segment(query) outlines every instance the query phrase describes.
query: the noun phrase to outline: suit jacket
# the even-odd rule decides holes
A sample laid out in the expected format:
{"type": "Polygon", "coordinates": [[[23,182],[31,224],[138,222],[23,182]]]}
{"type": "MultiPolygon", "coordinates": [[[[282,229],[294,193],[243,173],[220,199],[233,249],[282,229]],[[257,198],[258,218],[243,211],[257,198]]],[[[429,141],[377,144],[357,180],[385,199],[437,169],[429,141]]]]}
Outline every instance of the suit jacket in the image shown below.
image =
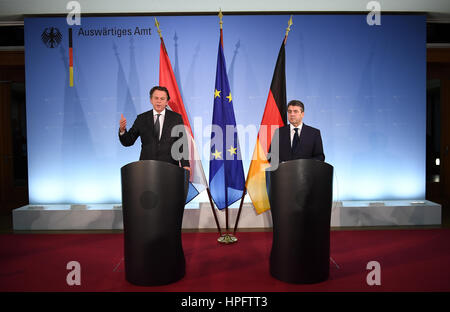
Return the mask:
{"type": "Polygon", "coordinates": [[[183,151],[182,147],[177,152],[174,159],[171,154],[171,150],[173,145],[177,140],[182,139],[183,145],[178,142],[177,145],[188,146],[186,133],[183,127],[183,131],[175,137],[171,137],[172,128],[178,125],[183,125],[183,121],[181,115],[170,110],[166,109],[164,119],[162,131],[160,140],[158,141],[154,132],[154,123],[153,110],[148,111],[138,115],[132,127],[121,136],[119,131],[119,138],[122,145],[127,146],[133,145],[139,136],[141,139],[141,147],[140,160],[158,160],[167,162],[178,166],[180,162],[183,167],[189,166],[189,162],[188,158],[189,152],[186,150],[183,158],[183,151]]]}
{"type": "MultiPolygon", "coordinates": [[[[290,130],[290,125],[283,126],[275,130],[269,152],[272,152],[272,147],[275,147],[278,143],[279,149],[277,154],[280,162],[298,159],[315,159],[323,161],[325,160],[325,156],[323,152],[323,148],[320,130],[309,126],[303,123],[303,124],[299,139],[299,144],[296,150],[294,152],[291,147],[290,130]]],[[[274,160],[274,154],[270,159],[274,160]]],[[[274,149],[272,153],[277,153],[274,149]]]]}

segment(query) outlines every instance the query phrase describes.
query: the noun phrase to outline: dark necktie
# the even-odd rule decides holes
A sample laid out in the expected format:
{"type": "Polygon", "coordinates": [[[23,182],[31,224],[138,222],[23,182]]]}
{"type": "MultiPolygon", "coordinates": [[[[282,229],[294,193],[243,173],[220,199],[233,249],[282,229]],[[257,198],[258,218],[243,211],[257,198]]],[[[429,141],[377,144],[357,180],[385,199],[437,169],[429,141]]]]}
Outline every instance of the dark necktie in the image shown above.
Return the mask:
{"type": "Polygon", "coordinates": [[[292,147],[292,151],[295,152],[297,149],[299,142],[298,128],[294,128],[295,133],[293,137],[292,147]]]}
{"type": "Polygon", "coordinates": [[[154,127],[155,138],[159,141],[160,131],[160,123],[159,119],[161,114],[157,114],[157,118],[155,122],[154,127]]]}

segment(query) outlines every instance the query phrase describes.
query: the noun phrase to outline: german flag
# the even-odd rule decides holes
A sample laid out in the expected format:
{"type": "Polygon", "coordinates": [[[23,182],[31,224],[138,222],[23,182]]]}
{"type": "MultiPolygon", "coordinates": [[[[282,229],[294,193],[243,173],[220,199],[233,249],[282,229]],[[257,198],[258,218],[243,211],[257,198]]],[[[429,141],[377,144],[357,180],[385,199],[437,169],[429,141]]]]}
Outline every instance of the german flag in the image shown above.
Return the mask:
{"type": "Polygon", "coordinates": [[[267,211],[270,207],[266,186],[266,182],[265,169],[270,166],[267,156],[272,139],[273,134],[276,129],[285,125],[287,121],[286,79],[285,74],[285,48],[286,36],[281,46],[278,56],[267,100],[261,124],[247,177],[246,186],[247,191],[258,214],[267,211]]]}
{"type": "Polygon", "coordinates": [[[72,36],[72,28],[69,28],[69,75],[70,75],[69,79],[69,83],[70,87],[73,87],[73,55],[72,36]]]}

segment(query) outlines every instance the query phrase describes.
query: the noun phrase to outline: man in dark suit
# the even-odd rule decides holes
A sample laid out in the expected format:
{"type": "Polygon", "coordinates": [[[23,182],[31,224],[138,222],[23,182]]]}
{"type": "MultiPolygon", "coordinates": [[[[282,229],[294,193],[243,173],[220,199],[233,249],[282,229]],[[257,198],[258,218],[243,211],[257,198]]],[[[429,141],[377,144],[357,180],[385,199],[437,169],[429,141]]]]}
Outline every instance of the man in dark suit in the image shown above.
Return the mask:
{"type": "Polygon", "coordinates": [[[123,115],[121,116],[119,132],[119,138],[122,145],[127,146],[133,145],[138,137],[141,136],[141,147],[140,160],[158,160],[167,162],[176,165],[180,165],[185,169],[190,170],[188,156],[188,143],[181,115],[172,111],[166,109],[170,98],[167,88],[160,86],[154,86],[150,92],[150,100],[154,109],[138,115],[132,127],[127,131],[126,126],[127,122],[123,115]],[[175,127],[175,133],[173,136],[172,131],[175,127]]]}
{"type": "Polygon", "coordinates": [[[293,100],[288,103],[288,119],[290,124],[279,128],[275,130],[269,152],[271,155],[271,163],[273,164],[276,158],[280,163],[286,161],[298,159],[314,159],[324,161],[325,159],[320,131],[303,123],[302,121],[304,116],[304,105],[301,101],[293,100]]]}

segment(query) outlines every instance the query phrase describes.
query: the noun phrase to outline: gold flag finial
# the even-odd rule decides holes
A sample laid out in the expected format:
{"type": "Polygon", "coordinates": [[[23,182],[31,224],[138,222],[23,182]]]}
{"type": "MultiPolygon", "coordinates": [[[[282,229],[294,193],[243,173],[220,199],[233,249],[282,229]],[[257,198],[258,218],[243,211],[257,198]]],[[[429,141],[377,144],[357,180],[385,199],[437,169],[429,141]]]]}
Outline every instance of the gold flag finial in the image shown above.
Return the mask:
{"type": "Polygon", "coordinates": [[[287,39],[289,31],[290,31],[290,28],[293,24],[292,19],[292,15],[291,15],[289,20],[288,23],[288,27],[287,27],[285,36],[284,40],[284,44],[286,44],[287,39]]]}
{"type": "Polygon", "coordinates": [[[161,39],[162,37],[161,31],[159,26],[160,26],[159,22],[157,20],[155,16],[155,26],[157,27],[157,31],[161,39]]]}
{"type": "Polygon", "coordinates": [[[288,27],[287,27],[285,36],[287,37],[290,30],[290,28],[293,24],[292,19],[292,15],[291,15],[289,20],[288,23],[288,27]]]}
{"type": "Polygon", "coordinates": [[[221,10],[220,8],[219,12],[218,17],[219,15],[220,23],[219,21],[220,27],[220,29],[222,29],[223,21],[222,22],[223,14],[221,10]]]}

